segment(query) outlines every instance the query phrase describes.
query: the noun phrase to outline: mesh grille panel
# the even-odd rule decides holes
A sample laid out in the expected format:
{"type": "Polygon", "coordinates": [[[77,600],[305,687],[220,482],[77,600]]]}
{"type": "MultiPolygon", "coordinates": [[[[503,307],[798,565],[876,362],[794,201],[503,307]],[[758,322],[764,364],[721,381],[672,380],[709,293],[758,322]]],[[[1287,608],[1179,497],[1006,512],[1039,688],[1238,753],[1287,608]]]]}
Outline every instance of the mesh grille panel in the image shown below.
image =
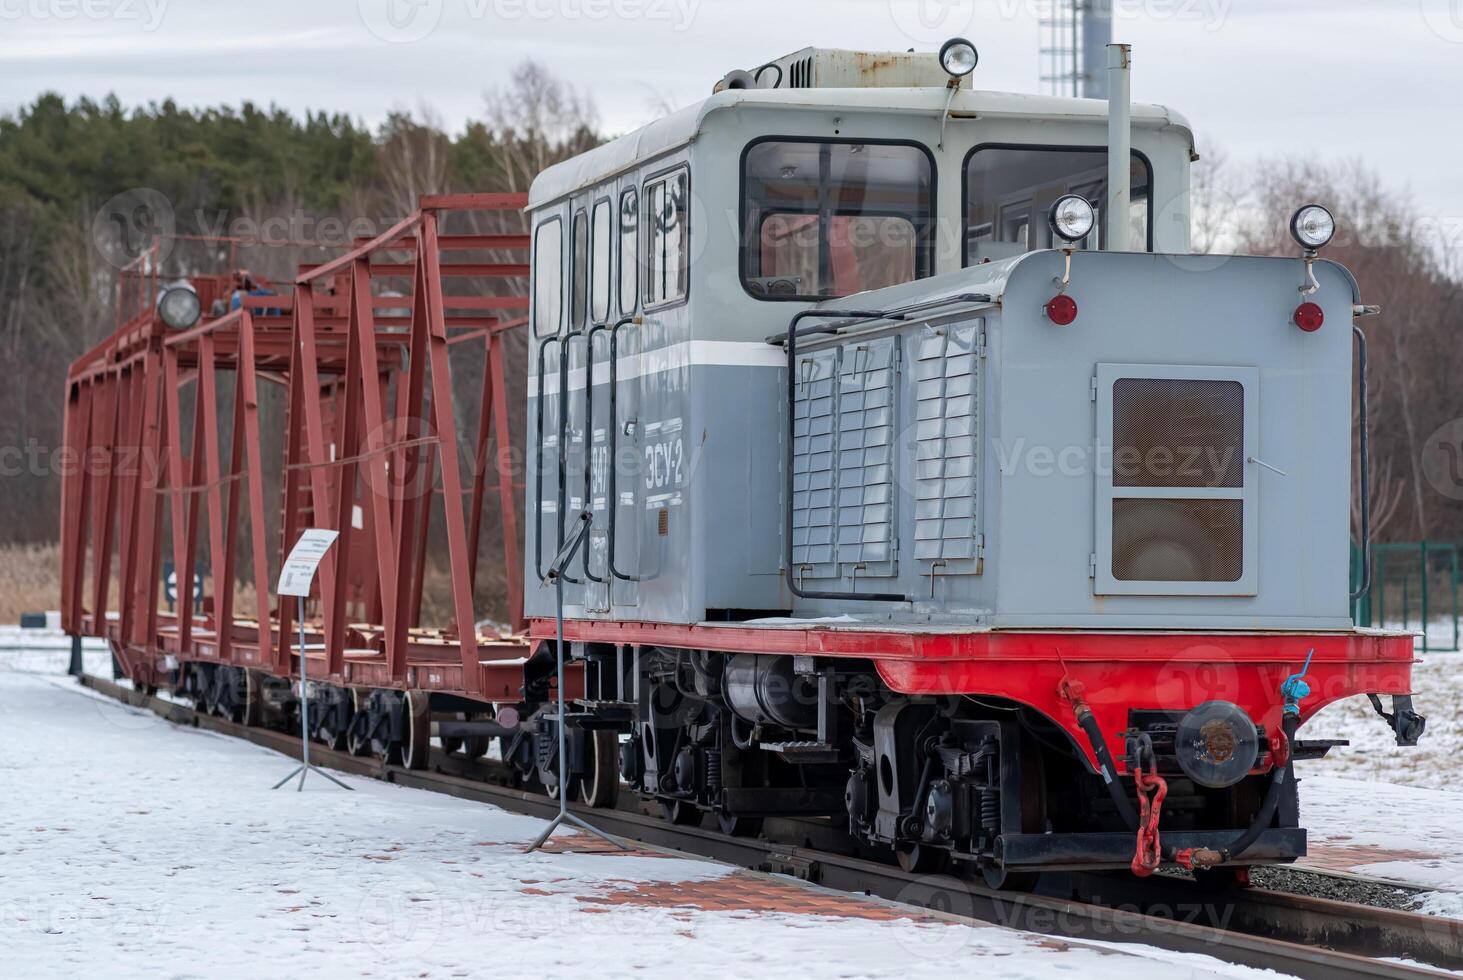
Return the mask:
{"type": "Polygon", "coordinates": [[[1112,501],[1112,576],[1119,581],[1146,582],[1235,582],[1241,578],[1243,566],[1243,501],[1235,499],[1189,499],[1117,498],[1112,501]]]}
{"type": "Polygon", "coordinates": [[[1241,488],[1244,463],[1244,389],[1240,381],[1145,378],[1119,378],[1113,384],[1113,485],[1121,487],[1241,488]]]}

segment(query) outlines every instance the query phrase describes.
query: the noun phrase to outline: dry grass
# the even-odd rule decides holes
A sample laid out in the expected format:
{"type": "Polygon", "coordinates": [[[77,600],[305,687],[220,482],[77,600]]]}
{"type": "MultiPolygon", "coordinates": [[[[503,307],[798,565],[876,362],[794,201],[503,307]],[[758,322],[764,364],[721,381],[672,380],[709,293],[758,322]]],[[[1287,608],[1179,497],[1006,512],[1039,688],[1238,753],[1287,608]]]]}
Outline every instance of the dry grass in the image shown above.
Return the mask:
{"type": "Polygon", "coordinates": [[[58,544],[44,545],[16,545],[0,546],[0,624],[13,624],[18,622],[23,612],[42,612],[58,609],[60,602],[60,552],[58,544]]]}

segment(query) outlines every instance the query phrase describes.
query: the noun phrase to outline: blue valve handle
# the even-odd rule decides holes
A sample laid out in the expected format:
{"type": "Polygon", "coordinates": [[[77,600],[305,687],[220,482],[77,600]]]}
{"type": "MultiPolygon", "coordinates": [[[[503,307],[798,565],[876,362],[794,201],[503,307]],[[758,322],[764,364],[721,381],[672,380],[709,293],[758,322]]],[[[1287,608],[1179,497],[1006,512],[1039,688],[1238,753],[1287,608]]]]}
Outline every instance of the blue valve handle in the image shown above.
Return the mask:
{"type": "Polygon", "coordinates": [[[1311,648],[1300,672],[1290,675],[1281,686],[1280,691],[1284,700],[1284,714],[1299,715],[1299,702],[1311,693],[1310,686],[1303,679],[1309,668],[1315,649],[1311,648]]]}

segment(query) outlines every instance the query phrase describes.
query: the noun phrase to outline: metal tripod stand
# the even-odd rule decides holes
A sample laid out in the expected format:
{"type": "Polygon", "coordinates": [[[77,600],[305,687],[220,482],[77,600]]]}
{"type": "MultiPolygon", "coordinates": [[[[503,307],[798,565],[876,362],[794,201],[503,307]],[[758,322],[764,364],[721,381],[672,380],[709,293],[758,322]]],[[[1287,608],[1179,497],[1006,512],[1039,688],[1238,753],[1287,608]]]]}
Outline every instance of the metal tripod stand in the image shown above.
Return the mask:
{"type": "Polygon", "coordinates": [[[578,526],[551,562],[542,584],[554,584],[556,596],[556,612],[557,728],[558,750],[557,766],[559,812],[545,830],[525,851],[531,852],[541,847],[561,824],[569,823],[622,849],[629,849],[625,843],[599,830],[568,810],[569,789],[566,768],[566,713],[564,697],[564,674],[565,658],[563,602],[563,571],[584,543],[591,529],[592,513],[584,510],[577,519],[578,526]]]}
{"type": "Polygon", "coordinates": [[[295,776],[299,776],[297,791],[302,791],[306,776],[313,771],[343,789],[354,790],[350,786],[328,773],[311,764],[309,753],[309,696],[307,676],[307,652],[305,646],[304,604],[305,600],[303,596],[297,598],[298,605],[300,678],[300,699],[302,742],[302,763],[271,788],[278,789],[295,776]]]}

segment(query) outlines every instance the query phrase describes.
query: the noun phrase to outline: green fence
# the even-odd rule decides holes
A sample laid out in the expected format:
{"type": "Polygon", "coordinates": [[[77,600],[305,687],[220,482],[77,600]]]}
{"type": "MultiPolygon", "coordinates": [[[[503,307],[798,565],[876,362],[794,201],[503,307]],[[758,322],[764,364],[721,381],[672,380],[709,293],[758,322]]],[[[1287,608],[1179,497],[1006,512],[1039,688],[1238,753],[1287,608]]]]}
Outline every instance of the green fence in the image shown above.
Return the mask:
{"type": "MultiPolygon", "coordinates": [[[[1370,590],[1353,604],[1353,618],[1358,626],[1393,627],[1422,630],[1424,651],[1458,651],[1460,647],[1460,568],[1459,545],[1447,542],[1424,541],[1412,543],[1385,543],[1372,545],[1372,578],[1370,590]],[[1441,631],[1428,632],[1435,621],[1445,626],[1441,631]]],[[[1361,551],[1353,544],[1351,565],[1353,588],[1360,584],[1361,551]]]]}

